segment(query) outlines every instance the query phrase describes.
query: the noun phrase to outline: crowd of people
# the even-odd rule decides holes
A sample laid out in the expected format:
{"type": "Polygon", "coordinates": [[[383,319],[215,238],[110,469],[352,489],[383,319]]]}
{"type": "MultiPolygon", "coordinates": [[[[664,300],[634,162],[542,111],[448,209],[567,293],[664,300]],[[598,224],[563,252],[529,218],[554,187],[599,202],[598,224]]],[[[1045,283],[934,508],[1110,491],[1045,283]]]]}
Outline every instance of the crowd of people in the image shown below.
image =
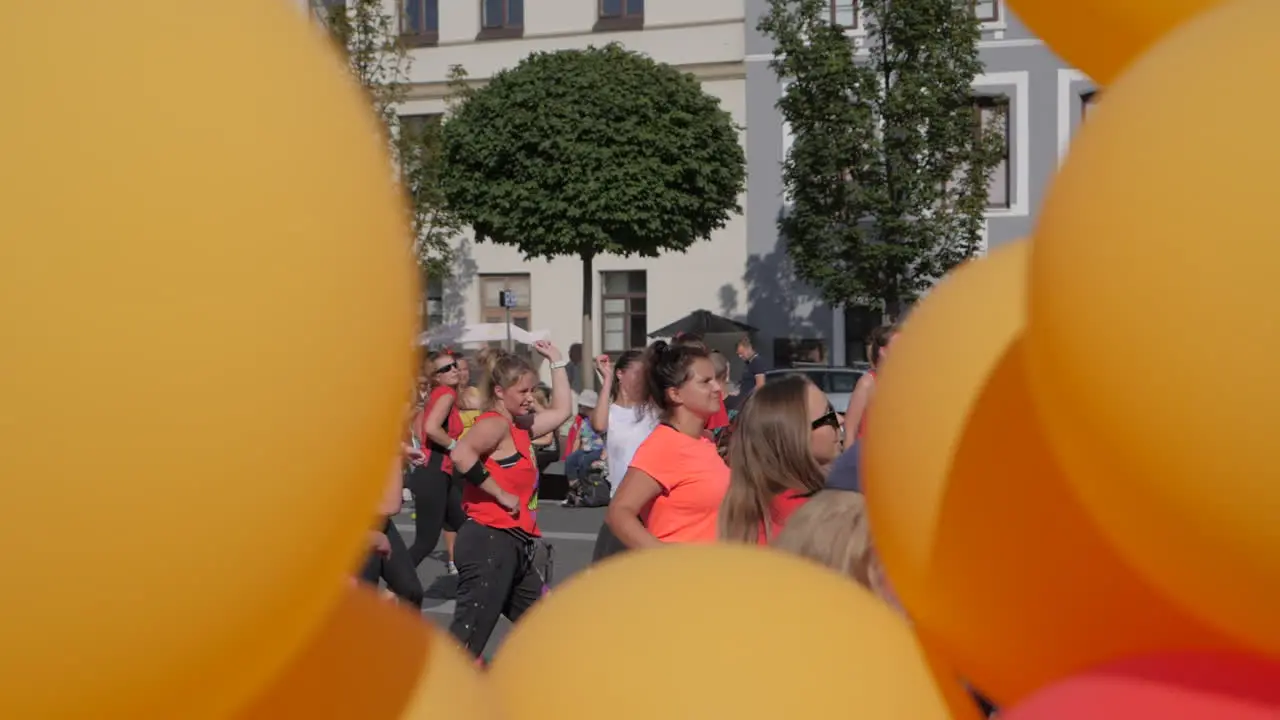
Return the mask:
{"type": "Polygon", "coordinates": [[[596,361],[602,389],[577,394],[577,419],[566,363],[557,347],[542,341],[531,348],[550,363],[551,388],[541,387],[530,359],[497,349],[484,349],[471,360],[445,351],[426,356],[404,446],[404,483],[414,499],[415,536],[407,549],[389,518],[400,510],[401,472],[393,473],[383,511],[386,517],[362,577],[408,604],[421,606],[423,591],[415,569],[444,536],[446,568],[459,579],[451,633],[478,661],[501,615],[515,622],[549,589],[552,558],[537,523],[540,448],[554,447],[564,458],[569,482],[582,481],[594,467],[608,480],[610,499],[592,558],[597,562],[617,553],[676,543],[729,542],[772,546],[833,568],[899,608],[875,554],[860,493],[858,443],[875,389],[875,369],[890,350],[894,329],[882,328],[867,343],[873,369],[861,378],[843,415],[832,407],[826,395],[803,374],[787,374],[767,382],[748,337],[738,343],[737,353],[747,369],[730,399],[728,360],[698,337],[686,335],[596,361]],[[562,442],[562,430],[572,425],[572,433],[562,442]]]}

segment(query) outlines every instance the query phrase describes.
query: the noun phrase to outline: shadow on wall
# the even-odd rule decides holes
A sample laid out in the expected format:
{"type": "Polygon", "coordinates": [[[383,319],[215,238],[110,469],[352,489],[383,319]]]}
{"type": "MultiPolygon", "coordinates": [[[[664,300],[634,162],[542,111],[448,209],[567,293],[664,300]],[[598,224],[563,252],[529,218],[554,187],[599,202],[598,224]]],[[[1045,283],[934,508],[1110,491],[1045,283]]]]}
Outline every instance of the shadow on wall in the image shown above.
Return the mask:
{"type": "Polygon", "coordinates": [[[444,325],[465,325],[467,298],[474,284],[478,271],[478,266],[473,257],[472,249],[473,241],[464,237],[459,242],[454,253],[454,262],[450,278],[446,283],[443,301],[444,325]]]}
{"type": "Polygon", "coordinates": [[[812,290],[798,278],[781,242],[769,254],[749,256],[745,270],[746,302],[741,304],[738,290],[729,284],[719,289],[720,313],[759,328],[756,338],[756,349],[778,365],[788,365],[798,359],[825,363],[830,361],[832,351],[828,346],[832,317],[831,311],[812,290]]]}

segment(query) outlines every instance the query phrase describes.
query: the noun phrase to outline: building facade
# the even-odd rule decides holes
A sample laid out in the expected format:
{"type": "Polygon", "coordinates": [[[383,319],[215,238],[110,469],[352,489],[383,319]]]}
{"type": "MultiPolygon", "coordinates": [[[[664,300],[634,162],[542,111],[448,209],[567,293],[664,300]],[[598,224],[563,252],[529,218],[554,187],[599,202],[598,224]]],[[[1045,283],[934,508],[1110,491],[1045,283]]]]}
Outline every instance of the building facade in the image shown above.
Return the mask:
{"type": "MultiPolygon", "coordinates": [[[[743,0],[513,0],[409,0],[405,17],[412,46],[411,93],[401,110],[402,117],[443,114],[450,66],[462,65],[472,79],[482,81],[533,52],[599,46],[615,41],[696,76],[740,127],[746,124],[743,0]]],[[[600,256],[593,261],[593,346],[586,353],[617,352],[648,343],[647,333],[700,307],[737,316],[745,314],[746,218],[738,215],[707,241],[699,242],[686,253],[651,259],[600,256]]],[[[524,261],[517,249],[463,239],[458,248],[458,259],[451,279],[429,283],[430,320],[451,324],[505,321],[506,313],[499,303],[499,290],[514,290],[518,306],[511,312],[514,325],[548,332],[564,348],[581,341],[583,273],[580,260],[524,261]]]]}
{"type": "MultiPolygon", "coordinates": [[[[387,0],[396,6],[412,56],[412,89],[401,115],[416,117],[443,115],[450,65],[462,65],[477,82],[517,63],[529,53],[617,42],[695,75],[740,126],[748,160],[748,188],[741,202],[745,213],[687,253],[651,259],[600,256],[593,264],[593,346],[586,353],[615,352],[644,344],[649,332],[700,308],[747,322],[760,329],[758,348],[783,363],[799,352],[840,365],[861,358],[862,339],[876,320],[864,312],[834,310],[818,300],[791,274],[775,223],[783,207],[781,163],[791,139],[776,105],[784,87],[769,66],[773,44],[755,29],[768,4],[766,0],[387,0]]],[[[1087,78],[1061,61],[1008,10],[1005,0],[976,0],[975,11],[984,22],[980,50],[987,71],[974,80],[975,103],[1005,105],[1007,111],[990,116],[1006,123],[1007,157],[992,179],[985,234],[989,248],[1029,234],[1049,180],[1088,109],[1094,88],[1087,78]]],[[[525,262],[516,249],[462,238],[452,278],[428,283],[429,320],[437,325],[504,321],[506,315],[497,298],[502,289],[514,290],[518,303],[511,316],[517,326],[546,331],[564,347],[581,341],[582,269],[576,258],[525,262]]],[[[856,0],[831,0],[832,19],[856,40],[861,33],[856,0]]]]}

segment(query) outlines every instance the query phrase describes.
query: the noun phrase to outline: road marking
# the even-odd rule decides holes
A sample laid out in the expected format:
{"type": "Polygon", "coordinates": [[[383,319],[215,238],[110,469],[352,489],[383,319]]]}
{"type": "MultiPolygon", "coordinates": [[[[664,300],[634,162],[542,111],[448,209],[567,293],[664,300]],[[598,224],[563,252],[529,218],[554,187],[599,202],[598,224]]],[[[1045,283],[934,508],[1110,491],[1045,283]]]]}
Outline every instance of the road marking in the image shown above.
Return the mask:
{"type": "MultiPolygon", "coordinates": [[[[594,543],[598,537],[595,533],[565,532],[544,531],[541,536],[546,539],[570,541],[590,542],[594,543]]],[[[395,527],[402,533],[407,533],[412,534],[415,529],[413,524],[396,523],[395,527]]]]}
{"type": "Polygon", "coordinates": [[[456,600],[447,600],[437,605],[431,606],[424,606],[421,612],[438,614],[453,615],[456,605],[456,600]]]}

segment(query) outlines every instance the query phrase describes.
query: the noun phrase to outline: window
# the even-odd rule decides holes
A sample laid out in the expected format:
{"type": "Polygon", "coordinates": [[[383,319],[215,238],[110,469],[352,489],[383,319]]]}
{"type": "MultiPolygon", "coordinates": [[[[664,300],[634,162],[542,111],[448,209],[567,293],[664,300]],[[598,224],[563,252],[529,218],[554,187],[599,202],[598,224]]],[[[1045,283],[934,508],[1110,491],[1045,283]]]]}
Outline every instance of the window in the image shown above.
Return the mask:
{"type": "Polygon", "coordinates": [[[1010,170],[1011,140],[1010,136],[1009,103],[1007,98],[1002,96],[982,96],[975,99],[975,109],[980,129],[983,133],[994,130],[1002,135],[1003,157],[993,170],[988,182],[988,208],[1009,208],[1011,204],[1010,187],[1011,183],[1010,170]]]}
{"type": "Polygon", "coordinates": [[[523,36],[524,0],[481,0],[481,31],[477,39],[517,38],[523,36]]]}
{"type": "MultiPolygon", "coordinates": [[[[825,341],[821,339],[807,338],[802,339],[790,338],[774,338],[774,368],[790,368],[817,365],[826,365],[828,361],[825,341]]],[[[814,381],[822,389],[826,389],[823,377],[814,381]]]]}
{"type": "Polygon", "coordinates": [[[858,0],[830,0],[830,8],[831,22],[835,25],[848,29],[857,29],[859,26],[859,15],[858,0]]]}
{"type": "Polygon", "coordinates": [[[445,324],[444,309],[444,279],[437,275],[430,275],[425,278],[425,285],[423,309],[423,329],[428,330],[445,324]]]}
{"type": "Polygon", "coordinates": [[[646,271],[603,272],[602,316],[603,334],[603,351],[608,354],[621,353],[634,348],[643,348],[647,343],[647,282],[646,271]]]}
{"type": "Polygon", "coordinates": [[[1001,21],[999,4],[999,0],[972,0],[973,9],[976,17],[980,22],[987,23],[995,23],[1001,21]]]}
{"type": "Polygon", "coordinates": [[[598,6],[598,19],[594,31],[638,30],[643,28],[644,20],[644,0],[597,0],[598,6]]]}
{"type": "Polygon", "coordinates": [[[482,315],[481,321],[485,323],[506,323],[507,310],[501,306],[500,294],[504,289],[515,292],[516,306],[510,309],[511,324],[525,330],[531,330],[531,280],[527,273],[517,275],[482,275],[480,284],[482,315]]]}
{"type": "Polygon", "coordinates": [[[1082,121],[1087,119],[1096,101],[1097,97],[1096,91],[1091,91],[1081,95],[1082,117],[1082,121]]]}
{"type": "Polygon", "coordinates": [[[439,19],[439,0],[402,0],[401,27],[401,37],[408,47],[434,46],[438,41],[439,19]]]}

